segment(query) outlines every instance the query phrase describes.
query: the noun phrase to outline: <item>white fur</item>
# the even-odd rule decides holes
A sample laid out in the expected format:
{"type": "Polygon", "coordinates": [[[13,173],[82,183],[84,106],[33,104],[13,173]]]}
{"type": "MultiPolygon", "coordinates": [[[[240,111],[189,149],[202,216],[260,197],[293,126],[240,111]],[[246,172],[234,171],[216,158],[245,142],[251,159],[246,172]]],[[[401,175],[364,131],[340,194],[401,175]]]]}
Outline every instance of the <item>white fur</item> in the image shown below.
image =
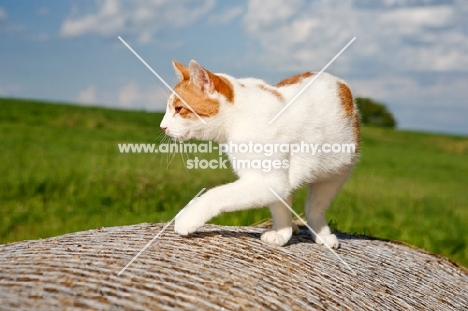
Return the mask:
{"type": "MultiPolygon", "coordinates": [[[[286,143],[291,144],[305,142],[318,144],[331,143],[356,143],[353,131],[353,120],[345,114],[338,95],[338,82],[345,83],[330,74],[322,73],[293,104],[270,125],[268,123],[313,77],[306,78],[299,83],[280,87],[272,86],[261,80],[251,78],[237,79],[225,74],[216,74],[228,79],[234,89],[234,103],[227,102],[226,98],[215,91],[205,91],[205,95],[219,101],[219,114],[205,119],[207,126],[196,118],[185,119],[176,114],[169,104],[175,99],[173,94],[168,101],[168,108],[161,124],[167,135],[178,140],[194,139],[211,140],[221,143],[246,143],[250,141],[257,143],[286,143]],[[259,88],[258,84],[265,85],[281,94],[282,100],[273,94],[259,88]]],[[[197,199],[181,213],[175,222],[175,231],[183,236],[195,231],[206,222],[220,213],[254,208],[268,205],[272,213],[274,224],[272,229],[265,232],[262,236],[263,241],[282,246],[288,242],[293,232],[291,212],[280,202],[268,188],[271,188],[291,205],[293,190],[306,183],[310,189],[305,208],[308,223],[322,239],[313,236],[317,243],[323,244],[322,240],[331,247],[338,247],[336,236],[331,233],[325,218],[325,212],[334,197],[349,175],[356,160],[356,154],[343,153],[295,154],[276,153],[271,158],[258,153],[250,154],[228,153],[229,159],[270,159],[289,160],[289,169],[274,169],[268,172],[257,169],[240,169],[234,170],[239,177],[238,181],[213,188],[197,199]]],[[[189,68],[200,66],[192,61],[189,68]]]]}

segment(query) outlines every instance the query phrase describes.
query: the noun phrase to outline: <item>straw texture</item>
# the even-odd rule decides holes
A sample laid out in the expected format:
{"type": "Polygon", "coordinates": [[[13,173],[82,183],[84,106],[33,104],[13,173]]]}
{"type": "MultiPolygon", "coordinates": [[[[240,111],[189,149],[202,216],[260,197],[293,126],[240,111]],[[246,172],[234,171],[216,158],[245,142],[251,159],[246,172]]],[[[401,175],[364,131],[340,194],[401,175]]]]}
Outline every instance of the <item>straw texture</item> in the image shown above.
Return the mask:
{"type": "Polygon", "coordinates": [[[284,247],[277,247],[263,243],[260,239],[262,227],[229,227],[206,225],[197,233],[189,237],[181,237],[175,234],[172,226],[118,277],[117,273],[160,231],[164,224],[141,224],[130,226],[106,228],[75,233],[47,239],[0,245],[0,310],[278,310],[466,310],[468,303],[468,272],[447,260],[401,244],[338,233],[342,247],[335,252],[357,272],[356,277],[326,248],[312,242],[309,233],[304,229],[284,247]]]}

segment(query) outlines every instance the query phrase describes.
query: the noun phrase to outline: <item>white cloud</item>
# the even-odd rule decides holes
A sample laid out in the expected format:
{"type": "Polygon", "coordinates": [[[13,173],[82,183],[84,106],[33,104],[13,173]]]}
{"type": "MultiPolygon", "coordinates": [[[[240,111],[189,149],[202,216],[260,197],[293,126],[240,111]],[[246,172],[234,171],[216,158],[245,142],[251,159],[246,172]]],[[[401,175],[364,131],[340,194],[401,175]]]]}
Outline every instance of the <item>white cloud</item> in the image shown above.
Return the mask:
{"type": "Polygon", "coordinates": [[[288,1],[277,0],[265,1],[254,0],[248,2],[248,9],[246,18],[247,22],[247,27],[252,31],[267,30],[271,27],[277,27],[280,23],[284,23],[289,21],[297,15],[303,5],[302,1],[298,0],[288,1]]]}
{"type": "Polygon", "coordinates": [[[140,91],[139,85],[133,82],[130,83],[125,85],[119,90],[118,97],[118,102],[121,107],[128,108],[133,108],[136,104],[138,102],[143,98],[143,96],[140,91]]]}
{"type": "Polygon", "coordinates": [[[87,34],[96,34],[104,36],[131,35],[136,36],[142,42],[150,42],[156,34],[161,31],[163,27],[171,27],[176,28],[188,26],[199,20],[213,10],[215,4],[215,0],[205,0],[201,1],[191,0],[178,1],[162,0],[140,1],[118,0],[106,0],[96,2],[96,11],[91,13],[86,13],[80,14],[77,9],[63,22],[60,32],[61,36],[66,37],[75,37],[87,34]]]}
{"type": "Polygon", "coordinates": [[[0,33],[5,33],[10,34],[15,33],[22,32],[26,30],[26,26],[21,24],[11,24],[9,20],[8,19],[8,15],[5,9],[1,7],[0,8],[0,33]]]}
{"type": "Polygon", "coordinates": [[[358,1],[340,1],[336,0],[311,2],[298,0],[291,2],[277,0],[266,2],[259,0],[250,0],[244,20],[244,28],[249,36],[260,44],[261,50],[257,53],[259,61],[284,71],[318,70],[330,60],[352,37],[357,36],[357,41],[337,61],[336,67],[340,73],[346,73],[350,70],[356,70],[357,64],[367,65],[366,70],[382,70],[387,67],[392,70],[457,70],[468,67],[468,34],[463,28],[465,17],[468,5],[465,1],[458,1],[453,5],[406,5],[401,1],[390,7],[379,8],[379,2],[372,2],[373,8],[365,7],[358,1]]]}
{"type": "Polygon", "coordinates": [[[232,7],[219,14],[215,15],[211,15],[209,19],[209,22],[214,25],[222,25],[227,24],[231,22],[243,13],[244,9],[242,7],[238,6],[239,7],[232,7]]]}
{"type": "Polygon", "coordinates": [[[396,33],[400,35],[419,35],[422,28],[427,27],[443,27],[450,24],[453,13],[453,7],[448,5],[437,5],[439,6],[426,7],[428,6],[420,7],[404,7],[392,10],[385,13],[381,13],[381,17],[379,23],[391,29],[396,33]]]}
{"type": "Polygon", "coordinates": [[[170,94],[170,90],[166,89],[163,89],[162,85],[157,87],[154,87],[149,90],[146,96],[146,98],[147,102],[145,106],[147,110],[155,111],[165,111],[166,107],[166,103],[168,98],[170,94]]]}
{"type": "Polygon", "coordinates": [[[0,8],[0,21],[8,19],[7,18],[7,14],[5,10],[1,7],[0,8]]]}
{"type": "Polygon", "coordinates": [[[244,20],[244,26],[249,36],[260,44],[262,50],[258,54],[258,61],[268,66],[274,66],[275,70],[290,71],[296,70],[313,69],[314,64],[317,67],[325,65],[343,46],[356,34],[350,35],[352,19],[346,18],[340,15],[347,15],[349,5],[347,1],[340,2],[335,5],[329,2],[319,1],[308,3],[298,0],[289,2],[278,0],[266,2],[258,0],[251,0],[248,4],[248,10],[244,20]]]}
{"type": "Polygon", "coordinates": [[[30,36],[30,40],[32,41],[41,42],[49,41],[51,38],[51,36],[49,34],[45,33],[37,33],[39,34],[34,34],[30,36]]]}
{"type": "MultiPolygon", "coordinates": [[[[108,107],[128,109],[140,109],[150,111],[164,111],[166,106],[166,102],[169,95],[170,91],[159,85],[151,85],[148,87],[143,87],[139,84],[133,81],[121,85],[117,90],[114,89],[104,88],[94,85],[90,85],[79,92],[78,95],[74,101],[84,105],[95,105],[97,104],[108,107]]],[[[12,87],[0,87],[0,96],[6,96],[13,93],[11,92],[18,89],[12,87]]]]}
{"type": "Polygon", "coordinates": [[[348,81],[353,85],[353,90],[356,96],[366,97],[370,97],[382,100],[386,100],[391,98],[407,96],[409,91],[412,94],[414,89],[420,89],[416,80],[405,76],[393,75],[379,77],[378,79],[372,78],[358,78],[348,81]]]}
{"type": "Polygon", "coordinates": [[[124,85],[119,89],[117,97],[118,106],[122,108],[133,109],[143,109],[151,111],[161,110],[165,110],[166,105],[166,101],[170,92],[168,89],[167,91],[160,86],[152,86],[148,88],[143,88],[138,84],[134,82],[131,82],[124,85]]]}
{"type": "Polygon", "coordinates": [[[41,16],[45,16],[50,14],[50,10],[46,7],[40,7],[36,12],[37,15],[41,16]]]}
{"type": "Polygon", "coordinates": [[[91,85],[79,92],[77,99],[77,100],[79,103],[88,104],[94,104],[97,102],[96,93],[96,86],[92,85],[91,85]]]}
{"type": "Polygon", "coordinates": [[[0,86],[0,96],[5,97],[12,97],[21,96],[21,91],[24,89],[20,86],[15,84],[5,84],[0,86]]]}

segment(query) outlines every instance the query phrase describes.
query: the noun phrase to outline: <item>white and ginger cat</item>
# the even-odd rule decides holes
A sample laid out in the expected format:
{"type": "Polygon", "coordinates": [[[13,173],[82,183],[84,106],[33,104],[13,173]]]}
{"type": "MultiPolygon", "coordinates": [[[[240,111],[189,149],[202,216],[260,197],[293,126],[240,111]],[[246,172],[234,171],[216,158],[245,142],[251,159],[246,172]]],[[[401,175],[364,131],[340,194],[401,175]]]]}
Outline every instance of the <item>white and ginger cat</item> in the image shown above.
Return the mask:
{"type": "Polygon", "coordinates": [[[173,60],[174,69],[180,80],[173,89],[192,109],[188,108],[174,93],[168,99],[166,112],[160,126],[165,133],[174,140],[182,141],[190,139],[210,140],[223,144],[229,143],[245,144],[250,142],[264,144],[280,143],[287,144],[313,143],[318,145],[329,144],[355,144],[357,151],[350,153],[295,153],[278,152],[269,157],[261,153],[227,152],[230,160],[274,159],[287,160],[290,165],[286,168],[273,169],[267,173],[263,169],[233,168],[240,179],[234,182],[213,188],[192,202],[175,220],[175,231],[181,235],[187,235],[194,232],[213,217],[221,213],[269,206],[274,222],[272,229],[264,232],[261,237],[263,241],[281,246],[285,245],[298,228],[292,222],[291,212],[275,195],[269,188],[273,190],[291,206],[293,190],[305,184],[310,188],[305,207],[307,223],[321,238],[312,233],[315,242],[337,248],[340,244],[328,227],[325,216],[326,209],[348,177],[357,159],[357,152],[360,137],[359,126],[359,115],[350,90],[343,80],[323,72],[273,123],[268,124],[290,100],[313,78],[314,73],[308,72],[288,78],[275,85],[270,85],[261,80],[252,78],[237,79],[225,74],[214,74],[192,60],[187,67],[173,60]],[[206,123],[202,122],[193,112],[194,110],[206,123]]]}

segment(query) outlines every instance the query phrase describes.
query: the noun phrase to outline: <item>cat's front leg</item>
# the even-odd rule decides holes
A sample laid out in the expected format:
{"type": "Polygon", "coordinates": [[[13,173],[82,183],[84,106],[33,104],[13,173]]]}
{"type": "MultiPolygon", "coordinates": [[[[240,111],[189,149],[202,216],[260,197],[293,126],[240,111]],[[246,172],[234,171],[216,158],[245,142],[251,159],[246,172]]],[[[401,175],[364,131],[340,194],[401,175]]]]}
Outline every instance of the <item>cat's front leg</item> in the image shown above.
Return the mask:
{"type": "Polygon", "coordinates": [[[273,188],[280,196],[287,197],[291,191],[287,182],[281,182],[282,178],[271,178],[266,181],[256,179],[240,180],[232,183],[216,187],[210,190],[187,206],[175,219],[175,232],[181,235],[187,235],[194,232],[209,220],[222,212],[226,212],[249,209],[262,206],[267,205],[277,200],[276,196],[268,189],[273,188]]]}

